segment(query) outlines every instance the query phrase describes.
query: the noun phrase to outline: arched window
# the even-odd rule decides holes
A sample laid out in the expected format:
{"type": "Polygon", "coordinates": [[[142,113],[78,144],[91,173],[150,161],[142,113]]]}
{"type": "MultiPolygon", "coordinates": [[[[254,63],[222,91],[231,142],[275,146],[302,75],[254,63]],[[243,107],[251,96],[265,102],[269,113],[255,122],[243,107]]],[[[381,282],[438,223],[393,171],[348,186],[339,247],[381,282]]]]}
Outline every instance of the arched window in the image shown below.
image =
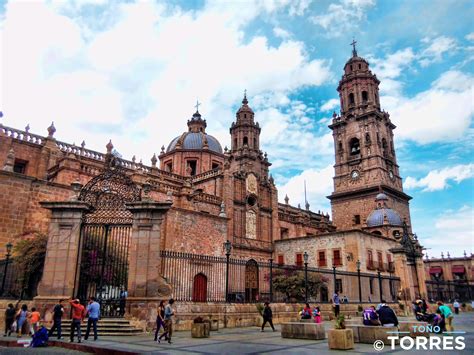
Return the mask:
{"type": "Polygon", "coordinates": [[[193,285],[193,294],[192,298],[193,302],[206,302],[207,300],[207,278],[204,274],[200,273],[196,275],[195,274],[193,285]]]}
{"type": "Polygon", "coordinates": [[[248,145],[248,137],[246,136],[244,136],[243,141],[243,145],[248,145]]]}
{"type": "Polygon", "coordinates": [[[362,91],[362,100],[365,104],[368,100],[368,92],[366,91],[362,91]]]}
{"type": "Polygon", "coordinates": [[[361,64],[358,65],[359,71],[361,68],[361,64]]]}
{"type": "Polygon", "coordinates": [[[349,103],[350,105],[354,105],[355,101],[354,95],[355,94],[351,93],[349,95],[349,103]]]}
{"type": "Polygon", "coordinates": [[[237,141],[238,143],[237,139],[238,138],[234,138],[234,149],[237,149],[237,141]]]}
{"type": "Polygon", "coordinates": [[[257,140],[254,136],[253,141],[253,148],[256,149],[257,149],[257,140]]]}
{"type": "Polygon", "coordinates": [[[340,152],[344,151],[343,150],[343,145],[341,141],[339,141],[338,146],[339,153],[340,152]]]}
{"type": "Polygon", "coordinates": [[[370,134],[368,133],[366,133],[365,138],[366,143],[368,144],[372,143],[371,142],[370,134]]]}
{"type": "Polygon", "coordinates": [[[360,154],[360,146],[359,139],[355,138],[352,138],[350,141],[349,145],[350,149],[350,155],[356,155],[360,154]]]}

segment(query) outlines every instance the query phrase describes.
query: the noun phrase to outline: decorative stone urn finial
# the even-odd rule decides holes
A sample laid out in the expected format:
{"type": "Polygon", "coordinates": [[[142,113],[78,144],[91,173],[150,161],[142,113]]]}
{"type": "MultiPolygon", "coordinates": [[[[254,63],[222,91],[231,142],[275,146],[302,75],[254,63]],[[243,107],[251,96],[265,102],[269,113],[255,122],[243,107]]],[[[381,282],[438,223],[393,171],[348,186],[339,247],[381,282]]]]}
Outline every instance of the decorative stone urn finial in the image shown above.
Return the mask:
{"type": "Polygon", "coordinates": [[[48,138],[53,138],[53,136],[56,131],[56,129],[54,125],[54,122],[52,122],[50,126],[47,128],[48,134],[48,138]]]}
{"type": "Polygon", "coordinates": [[[106,145],[107,153],[108,154],[112,154],[112,151],[114,147],[111,140],[108,141],[110,142],[106,145]]]}
{"type": "Polygon", "coordinates": [[[220,210],[219,217],[227,217],[226,215],[225,208],[225,204],[223,200],[220,206],[220,210]]]}
{"type": "Polygon", "coordinates": [[[14,163],[15,159],[15,153],[13,149],[14,148],[11,148],[8,153],[6,159],[3,169],[4,171],[13,172],[14,163]]]}
{"type": "Polygon", "coordinates": [[[165,153],[165,149],[164,144],[161,148],[161,150],[160,154],[164,154],[165,153]]]}
{"type": "Polygon", "coordinates": [[[289,203],[289,198],[286,194],[284,200],[286,205],[290,204],[289,203]]]}
{"type": "Polygon", "coordinates": [[[152,158],[151,159],[152,167],[155,168],[156,168],[157,159],[156,154],[153,154],[152,158]]]}
{"type": "Polygon", "coordinates": [[[30,127],[30,126],[28,123],[27,126],[25,128],[25,132],[28,133],[29,133],[30,127]]]}

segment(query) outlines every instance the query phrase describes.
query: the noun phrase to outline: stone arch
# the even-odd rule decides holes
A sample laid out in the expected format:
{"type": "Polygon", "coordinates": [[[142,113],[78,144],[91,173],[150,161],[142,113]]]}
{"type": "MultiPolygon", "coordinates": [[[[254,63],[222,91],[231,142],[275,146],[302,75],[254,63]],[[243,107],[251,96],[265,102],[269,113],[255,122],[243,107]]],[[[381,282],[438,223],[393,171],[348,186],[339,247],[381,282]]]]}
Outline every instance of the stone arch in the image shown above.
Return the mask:
{"type": "Polygon", "coordinates": [[[360,154],[360,142],[358,138],[354,137],[349,142],[349,149],[350,155],[356,155],[360,154]]]}

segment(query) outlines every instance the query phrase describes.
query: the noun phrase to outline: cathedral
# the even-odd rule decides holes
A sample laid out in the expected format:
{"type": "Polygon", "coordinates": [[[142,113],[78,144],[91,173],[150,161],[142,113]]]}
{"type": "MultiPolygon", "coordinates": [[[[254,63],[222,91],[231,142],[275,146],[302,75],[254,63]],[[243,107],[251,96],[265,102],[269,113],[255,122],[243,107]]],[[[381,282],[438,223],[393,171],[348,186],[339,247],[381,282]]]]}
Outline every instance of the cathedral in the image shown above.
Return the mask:
{"type": "MultiPolygon", "coordinates": [[[[54,124],[48,127],[46,136],[31,133],[28,126],[23,130],[0,125],[0,245],[24,239],[37,232],[48,235],[47,255],[37,297],[46,299],[78,295],[90,295],[90,270],[101,265],[85,264],[94,249],[100,247],[102,238],[109,241],[109,248],[118,251],[111,260],[128,272],[120,272],[121,281],[116,288],[128,288],[131,297],[145,297],[173,291],[174,284],[168,276],[166,284],[158,280],[163,271],[158,265],[160,255],[197,255],[220,258],[230,254],[223,246],[227,243],[232,249],[232,258],[261,264],[271,260],[280,265],[299,265],[306,258],[309,267],[356,275],[362,271],[367,277],[367,288],[372,277],[397,276],[400,282],[392,298],[412,299],[426,293],[421,247],[412,229],[409,207],[410,196],[404,193],[393,139],[396,126],[380,105],[379,81],[366,60],[358,56],[355,46],[337,88],[340,99],[340,114],[334,113],[330,126],[334,140],[334,189],[330,196],[332,215],[311,211],[309,206],[290,206],[288,198],[279,203],[275,183],[270,173],[271,161],[260,145],[261,128],[246,94],[230,127],[231,147],[223,149],[221,143],[207,131],[206,121],[198,110],[187,121],[187,128],[152,157],[149,165],[115,156],[113,142],[108,142],[105,154],[87,149],[84,143],[78,146],[57,140],[54,124]]],[[[357,286],[335,279],[339,289],[353,299],[357,299],[357,286]]],[[[104,260],[100,285],[107,280],[107,268],[104,260]]]]}

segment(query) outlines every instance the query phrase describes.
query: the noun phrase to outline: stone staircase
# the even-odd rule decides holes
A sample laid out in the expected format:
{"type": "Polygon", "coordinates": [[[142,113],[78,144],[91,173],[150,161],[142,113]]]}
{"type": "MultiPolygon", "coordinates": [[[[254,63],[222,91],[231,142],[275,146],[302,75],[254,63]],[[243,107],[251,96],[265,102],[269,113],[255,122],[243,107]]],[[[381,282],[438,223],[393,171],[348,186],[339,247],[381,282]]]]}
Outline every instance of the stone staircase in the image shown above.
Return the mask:
{"type": "MultiPolygon", "coordinates": [[[[97,325],[98,331],[98,336],[127,336],[140,335],[145,334],[141,328],[137,328],[131,325],[129,320],[122,318],[104,318],[99,320],[97,325]]],[[[69,336],[70,328],[71,324],[71,320],[63,319],[62,324],[62,334],[65,338],[69,336]]],[[[87,318],[82,323],[81,328],[82,336],[84,336],[86,331],[87,325],[87,318]]],[[[91,333],[89,337],[93,337],[93,330],[91,327],[91,333]]],[[[56,331],[53,335],[53,339],[56,334],[56,331]]]]}

